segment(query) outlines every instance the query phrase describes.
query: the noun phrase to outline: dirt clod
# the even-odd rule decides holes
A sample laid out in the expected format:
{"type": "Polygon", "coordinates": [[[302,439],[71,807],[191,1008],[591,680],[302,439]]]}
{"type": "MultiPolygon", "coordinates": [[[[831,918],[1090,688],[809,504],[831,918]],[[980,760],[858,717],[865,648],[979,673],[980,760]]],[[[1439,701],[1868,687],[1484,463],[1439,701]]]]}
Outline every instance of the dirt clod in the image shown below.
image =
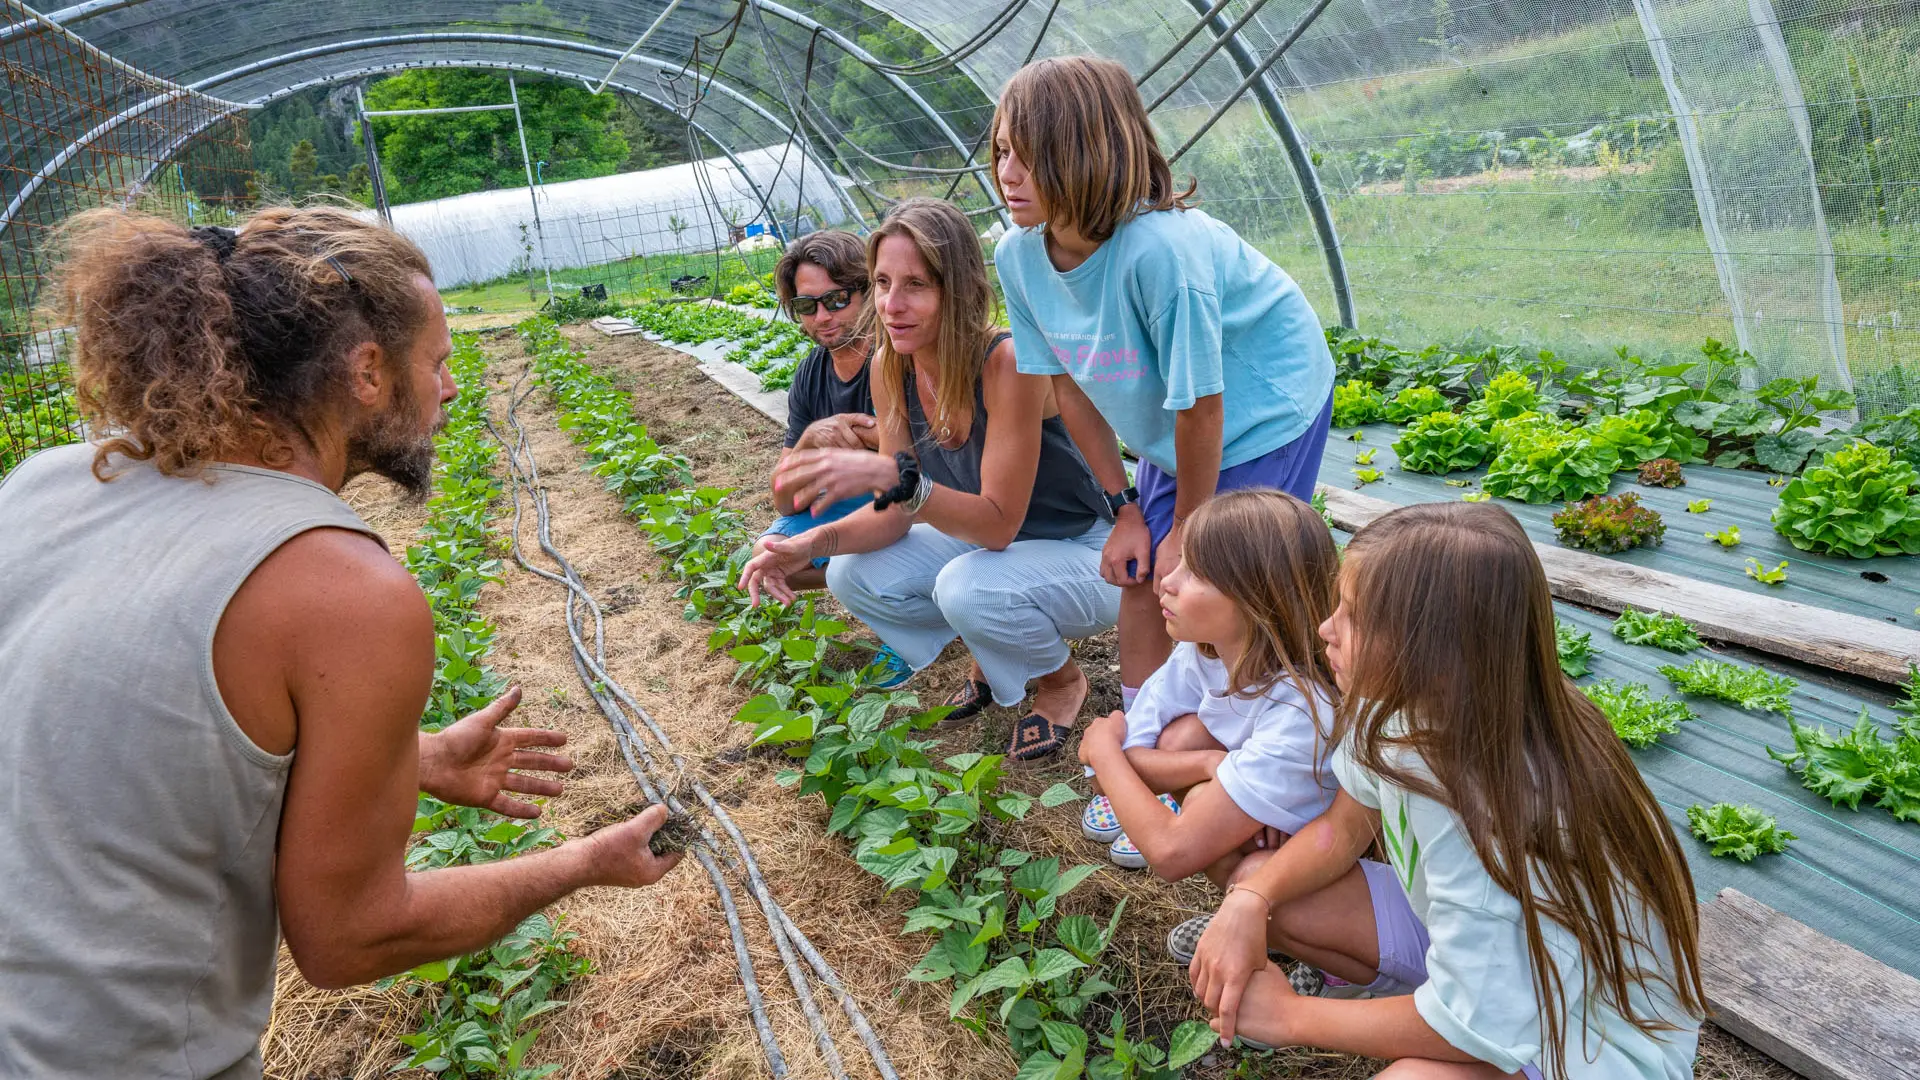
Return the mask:
{"type": "Polygon", "coordinates": [[[649,850],[656,856],[687,850],[699,836],[697,828],[690,817],[683,815],[671,815],[649,839],[649,850]]]}

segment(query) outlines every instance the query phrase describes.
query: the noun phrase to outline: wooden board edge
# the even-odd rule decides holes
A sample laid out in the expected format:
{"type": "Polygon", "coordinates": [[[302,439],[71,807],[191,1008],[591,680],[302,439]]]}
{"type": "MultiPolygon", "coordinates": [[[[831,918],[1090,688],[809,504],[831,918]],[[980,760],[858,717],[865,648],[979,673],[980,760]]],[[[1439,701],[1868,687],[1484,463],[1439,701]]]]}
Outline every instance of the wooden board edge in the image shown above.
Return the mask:
{"type": "MultiPolygon", "coordinates": [[[[1920,661],[1920,633],[1874,619],[1749,593],[1663,571],[1632,566],[1586,552],[1535,542],[1555,597],[1616,613],[1629,606],[1677,615],[1695,623],[1705,636],[1796,660],[1896,684],[1906,681],[1910,663],[1920,661]]],[[[1321,483],[1329,515],[1344,530],[1355,531],[1400,505],[1321,483]]]]}
{"type": "Polygon", "coordinates": [[[1699,906],[1703,976],[1711,1022],[1808,1080],[1911,1080],[1920,1075],[1920,982],[1729,887],[1699,906]],[[1844,1048],[1856,1042],[1830,1026],[1815,1025],[1812,1032],[1796,1033],[1780,1025],[1744,983],[1756,977],[1803,991],[1808,1008],[1829,1015],[1871,1016],[1892,1009],[1910,1010],[1911,1020],[1899,1026],[1911,1043],[1890,1057],[1864,1047],[1849,1055],[1844,1048]],[[1776,935],[1791,937],[1794,944],[1765,972],[1743,971],[1744,981],[1724,973],[1723,958],[1752,956],[1755,939],[1770,940],[1776,935]]]}

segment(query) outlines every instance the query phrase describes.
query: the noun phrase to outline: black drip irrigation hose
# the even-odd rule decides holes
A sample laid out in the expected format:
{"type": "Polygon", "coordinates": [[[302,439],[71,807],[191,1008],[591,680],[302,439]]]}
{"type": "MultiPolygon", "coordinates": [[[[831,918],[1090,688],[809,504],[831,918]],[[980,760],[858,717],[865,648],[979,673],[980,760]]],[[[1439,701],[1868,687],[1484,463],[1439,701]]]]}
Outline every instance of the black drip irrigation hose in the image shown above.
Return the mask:
{"type": "MultiPolygon", "coordinates": [[[[508,419],[517,439],[511,446],[489,420],[488,429],[507,452],[514,493],[513,555],[523,569],[568,588],[566,618],[576,671],[612,727],[631,770],[649,801],[665,803],[671,812],[688,814],[670,786],[658,782],[659,765],[620,706],[637,715],[672,761],[677,778],[686,778],[686,762],[651,716],[604,668],[604,624],[599,607],[570,563],[553,547],[546,493],[517,411],[526,395],[518,392],[524,373],[509,396],[508,419]],[[536,509],[540,547],[562,570],[561,575],[530,564],[520,543],[520,490],[525,487],[536,509]],[[594,647],[590,651],[582,638],[583,621],[577,611],[582,600],[593,617],[594,647]]],[[[730,894],[712,861],[715,855],[746,877],[749,890],[760,907],[824,1060],[835,1080],[846,1080],[845,1068],[795,956],[796,949],[817,977],[837,998],[883,1080],[898,1080],[886,1054],[859,1006],[833,970],[772,896],[747,842],[726,811],[697,779],[686,785],[729,836],[739,857],[736,862],[703,823],[698,826],[701,839],[694,852],[713,877],[735,938],[736,952],[754,1021],[776,1078],[785,1074],[785,1064],[769,1028],[730,894]]]]}

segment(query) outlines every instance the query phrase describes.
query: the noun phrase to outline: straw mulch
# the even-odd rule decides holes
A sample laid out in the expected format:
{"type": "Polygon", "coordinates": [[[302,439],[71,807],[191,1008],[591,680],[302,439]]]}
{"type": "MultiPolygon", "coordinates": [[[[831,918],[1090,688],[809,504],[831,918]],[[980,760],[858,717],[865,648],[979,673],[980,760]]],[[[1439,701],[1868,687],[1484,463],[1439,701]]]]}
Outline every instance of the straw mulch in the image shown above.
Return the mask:
{"type": "MultiPolygon", "coordinates": [[[[732,661],[706,653],[707,626],[684,621],[674,582],[654,579],[657,562],[614,498],[579,468],[585,457],[558,430],[545,393],[535,392],[520,409],[551,494],[555,540],[606,607],[609,668],[663,725],[746,833],[780,902],[832,964],[860,1002],[903,1078],[1006,1078],[1016,1066],[1001,1040],[981,1040],[947,1019],[947,993],[905,980],[930,939],[899,934],[910,896],[883,896],[875,879],[850,861],[844,840],[824,835],[825,807],[774,783],[782,758],[744,752],[748,730],[729,719],[747,695],[731,683],[732,661]]],[[[706,874],[689,861],[650,890],[585,890],[556,905],[596,972],[573,985],[567,1007],[548,1016],[529,1061],[560,1063],[562,1078],[762,1078],[767,1068],[746,1012],[724,920],[706,874]]],[[[546,822],[578,836],[623,815],[639,794],[606,726],[570,667],[560,589],[509,564],[504,581],[483,593],[482,609],[499,627],[491,665],[526,688],[517,722],[564,729],[577,766],[565,794],[547,804],[546,822]]],[[[730,502],[758,525],[773,516],[765,484],[780,447],[779,428],[700,375],[690,358],[634,337],[607,339],[581,327],[570,333],[630,393],[656,440],[688,456],[701,483],[739,488],[730,502]]],[[[1176,922],[1211,909],[1217,893],[1205,884],[1171,884],[1113,867],[1079,833],[1077,805],[1035,812],[1000,838],[1007,845],[1103,867],[1066,902],[1065,910],[1104,917],[1123,899],[1128,911],[1107,962],[1132,1033],[1162,1034],[1198,1013],[1181,968],[1164,955],[1164,935],[1176,922]]],[[[407,1058],[396,1037],[414,1030],[423,1002],[401,990],[315,991],[283,954],[273,1020],[263,1047],[272,1078],[376,1077],[407,1058]]],[[[735,894],[773,1026],[796,1077],[827,1075],[757,910],[738,886],[735,894]]],[[[1263,1056],[1219,1052],[1204,1059],[1200,1074],[1353,1079],[1373,1074],[1378,1062],[1293,1049],[1263,1056]]],[[[1791,1075],[1720,1032],[1708,1031],[1697,1076],[1727,1080],[1770,1080],[1791,1075]]],[[[376,480],[350,486],[348,498],[399,550],[421,519],[376,480]]],[[[946,753],[1003,751],[1014,712],[996,708],[975,724],[939,732],[946,753]]],[[[1086,716],[1119,706],[1111,633],[1076,647],[1095,688],[1086,716]]],[[[504,391],[524,365],[517,340],[492,338],[495,417],[503,420],[504,391]]],[[[964,677],[966,659],[957,647],[910,687],[936,702],[964,677]]],[[[1052,765],[1013,773],[1010,783],[1033,792],[1080,777],[1071,746],[1052,765]]],[[[836,1007],[820,990],[819,1001],[853,1076],[876,1075],[836,1007]]]]}

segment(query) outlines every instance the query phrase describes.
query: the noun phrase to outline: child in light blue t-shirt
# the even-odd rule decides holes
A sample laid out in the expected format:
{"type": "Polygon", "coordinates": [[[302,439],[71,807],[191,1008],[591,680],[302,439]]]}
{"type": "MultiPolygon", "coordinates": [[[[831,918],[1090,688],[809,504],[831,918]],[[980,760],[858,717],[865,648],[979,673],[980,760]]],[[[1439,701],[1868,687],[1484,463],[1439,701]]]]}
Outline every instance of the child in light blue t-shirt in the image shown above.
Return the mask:
{"type": "Polygon", "coordinates": [[[1128,703],[1145,678],[1166,659],[1170,647],[1150,582],[1178,565],[1181,531],[1188,516],[1217,491],[1248,487],[1272,487],[1308,500],[1317,476],[1331,416],[1333,362],[1318,318],[1293,279],[1224,224],[1188,205],[1194,188],[1178,193],[1131,78],[1119,63],[1092,57],[1064,57],[1031,64],[1016,74],[1001,97],[993,126],[996,183],[1017,229],[1003,237],[995,256],[1021,372],[1052,376],[1063,420],[1114,504],[1117,522],[1102,556],[1102,577],[1124,589],[1119,627],[1122,695],[1128,703]],[[1141,458],[1133,485],[1128,483],[1115,437],[1141,458]]]}
{"type": "Polygon", "coordinates": [[[1538,557],[1520,523],[1496,505],[1453,503],[1409,506],[1385,514],[1353,537],[1339,574],[1339,605],[1321,630],[1342,702],[1334,724],[1332,770],[1341,787],[1330,809],[1273,853],[1244,858],[1192,952],[1189,977],[1223,1039],[1239,1033],[1265,1044],[1301,1045],[1395,1061],[1383,1078],[1691,1080],[1704,1004],[1694,888],[1679,841],[1608,721],[1558,669],[1551,595],[1538,557]],[[1320,968],[1338,992],[1304,996],[1266,959],[1271,948],[1320,968]],[[1377,841],[1385,861],[1361,858],[1377,841]]]}

